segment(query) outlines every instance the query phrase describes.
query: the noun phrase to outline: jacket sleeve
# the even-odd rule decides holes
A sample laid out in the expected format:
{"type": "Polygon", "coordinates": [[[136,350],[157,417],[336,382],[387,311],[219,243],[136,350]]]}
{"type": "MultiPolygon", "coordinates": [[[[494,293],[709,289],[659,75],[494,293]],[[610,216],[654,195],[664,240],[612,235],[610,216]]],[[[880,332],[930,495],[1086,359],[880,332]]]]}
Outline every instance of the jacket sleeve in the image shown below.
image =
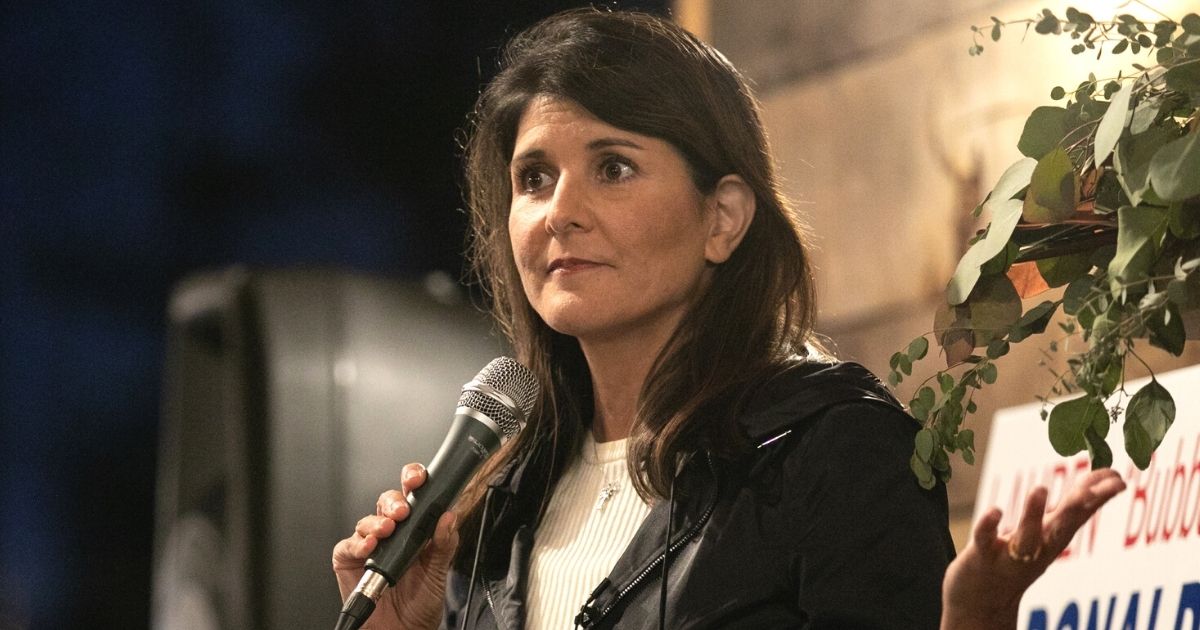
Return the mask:
{"type": "Polygon", "coordinates": [[[871,402],[856,402],[837,406],[823,414],[805,434],[784,462],[785,493],[795,542],[790,570],[797,587],[798,606],[810,622],[807,628],[936,629],[940,622],[942,577],[955,551],[948,530],[948,510],[945,488],[941,484],[929,491],[921,489],[909,466],[917,423],[895,407],[871,402]]]}

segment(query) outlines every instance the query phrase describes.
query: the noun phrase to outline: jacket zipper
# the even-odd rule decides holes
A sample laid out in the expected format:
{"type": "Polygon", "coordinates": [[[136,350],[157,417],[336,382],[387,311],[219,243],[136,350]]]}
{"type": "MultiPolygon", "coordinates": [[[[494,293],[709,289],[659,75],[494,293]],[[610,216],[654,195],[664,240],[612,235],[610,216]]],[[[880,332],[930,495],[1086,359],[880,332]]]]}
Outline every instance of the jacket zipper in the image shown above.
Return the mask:
{"type": "MultiPolygon", "coordinates": [[[[640,572],[633,580],[620,590],[613,600],[594,620],[590,620],[590,626],[597,624],[613,610],[625,596],[639,586],[661,563],[665,562],[668,557],[693,539],[706,524],[715,509],[716,501],[716,495],[707,507],[705,511],[694,525],[680,538],[673,543],[640,572]]],[[[705,454],[710,471],[715,476],[715,469],[710,455],[705,454]]]]}
{"type": "Polygon", "coordinates": [[[497,628],[501,629],[504,627],[500,620],[498,615],[495,610],[490,586],[487,581],[481,576],[480,578],[482,586],[484,587],[484,594],[488,609],[491,613],[496,623],[497,628]]]}

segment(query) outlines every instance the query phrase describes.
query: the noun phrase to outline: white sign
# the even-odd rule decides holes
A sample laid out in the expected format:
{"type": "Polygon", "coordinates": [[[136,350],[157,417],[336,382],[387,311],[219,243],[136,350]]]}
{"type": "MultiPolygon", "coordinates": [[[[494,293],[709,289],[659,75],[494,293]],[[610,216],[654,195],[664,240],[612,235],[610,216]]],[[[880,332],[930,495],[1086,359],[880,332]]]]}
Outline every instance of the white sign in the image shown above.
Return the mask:
{"type": "MultiPolygon", "coordinates": [[[[1111,428],[1107,439],[1114,452],[1113,468],[1121,473],[1129,486],[1082,527],[1071,544],[1026,594],[1021,604],[1018,628],[1026,630],[1200,630],[1200,365],[1158,375],[1158,381],[1171,393],[1177,406],[1176,418],[1146,471],[1138,470],[1124,452],[1121,417],[1111,428]]],[[[1048,508],[1053,508],[1078,475],[1090,469],[1086,453],[1065,460],[1048,445],[1046,422],[1040,419],[1040,402],[1001,410],[996,415],[982,469],[974,520],[992,505],[1004,510],[1001,533],[1011,532],[1018,520],[1026,494],[1038,484],[1049,488],[1048,508]]],[[[1143,379],[1124,385],[1131,396],[1150,379],[1143,379]]]]}

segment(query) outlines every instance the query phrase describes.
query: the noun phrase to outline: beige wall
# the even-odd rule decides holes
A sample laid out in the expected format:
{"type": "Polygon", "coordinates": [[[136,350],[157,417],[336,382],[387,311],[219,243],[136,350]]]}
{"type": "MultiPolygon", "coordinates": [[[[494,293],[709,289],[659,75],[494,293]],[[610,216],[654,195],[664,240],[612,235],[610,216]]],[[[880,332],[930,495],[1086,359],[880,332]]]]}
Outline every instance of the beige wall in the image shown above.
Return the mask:
{"type": "MultiPolygon", "coordinates": [[[[889,355],[917,335],[931,330],[933,310],[975,223],[967,215],[1007,166],[1020,157],[1015,146],[1026,116],[1036,105],[1051,104],[1048,94],[1054,85],[1074,86],[1094,69],[1094,56],[1072,57],[1069,38],[1028,35],[1022,44],[1019,29],[1009,29],[997,44],[986,39],[983,56],[969,57],[970,24],[990,24],[989,14],[1012,20],[1036,15],[1044,5],[1024,2],[937,3],[940,14],[903,17],[895,11],[918,11],[919,6],[869,0],[853,3],[855,13],[871,19],[837,20],[841,33],[827,33],[811,21],[831,12],[832,3],[771,1],[736,3],[712,0],[706,25],[714,44],[759,82],[768,130],[790,195],[806,214],[814,232],[820,292],[820,330],[836,340],[842,357],[861,362],[883,376],[889,355]],[[780,41],[781,25],[793,25],[791,32],[820,33],[819,41],[780,41]],[[797,63],[790,55],[824,54],[825,66],[797,63]],[[754,31],[746,25],[762,25],[762,41],[739,39],[754,31]],[[832,56],[826,49],[839,40],[849,49],[832,56]]],[[[1052,380],[1047,370],[1035,366],[1050,335],[1025,341],[999,363],[1001,381],[976,397],[981,411],[970,421],[983,456],[989,419],[997,408],[1028,402],[1047,392],[1052,380]]],[[[958,462],[949,491],[960,544],[973,504],[979,469],[958,462]]],[[[1191,342],[1182,362],[1151,348],[1142,353],[1160,367],[1200,362],[1200,343],[1191,342]]],[[[1099,18],[1118,12],[1147,13],[1138,6],[1116,9],[1118,2],[1075,3],[1099,18]]],[[[1173,16],[1186,13],[1184,2],[1155,2],[1156,7],[1173,16]]],[[[901,398],[907,401],[918,378],[899,387],[901,398]]],[[[927,359],[916,375],[929,376],[938,365],[927,359]]],[[[1136,60],[1128,54],[1113,60],[1117,68],[1136,60]]],[[[1050,6],[1061,14],[1068,5],[1050,6]]]]}

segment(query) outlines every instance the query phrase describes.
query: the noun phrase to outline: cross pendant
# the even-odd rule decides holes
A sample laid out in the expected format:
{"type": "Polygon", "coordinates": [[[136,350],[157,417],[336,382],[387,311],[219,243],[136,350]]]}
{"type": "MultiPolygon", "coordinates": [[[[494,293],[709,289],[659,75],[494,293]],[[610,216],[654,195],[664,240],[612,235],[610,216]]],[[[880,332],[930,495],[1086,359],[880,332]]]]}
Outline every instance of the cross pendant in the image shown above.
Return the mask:
{"type": "Polygon", "coordinates": [[[617,484],[615,482],[611,482],[604,485],[601,489],[594,509],[601,512],[609,499],[617,492],[618,488],[617,484]]]}

